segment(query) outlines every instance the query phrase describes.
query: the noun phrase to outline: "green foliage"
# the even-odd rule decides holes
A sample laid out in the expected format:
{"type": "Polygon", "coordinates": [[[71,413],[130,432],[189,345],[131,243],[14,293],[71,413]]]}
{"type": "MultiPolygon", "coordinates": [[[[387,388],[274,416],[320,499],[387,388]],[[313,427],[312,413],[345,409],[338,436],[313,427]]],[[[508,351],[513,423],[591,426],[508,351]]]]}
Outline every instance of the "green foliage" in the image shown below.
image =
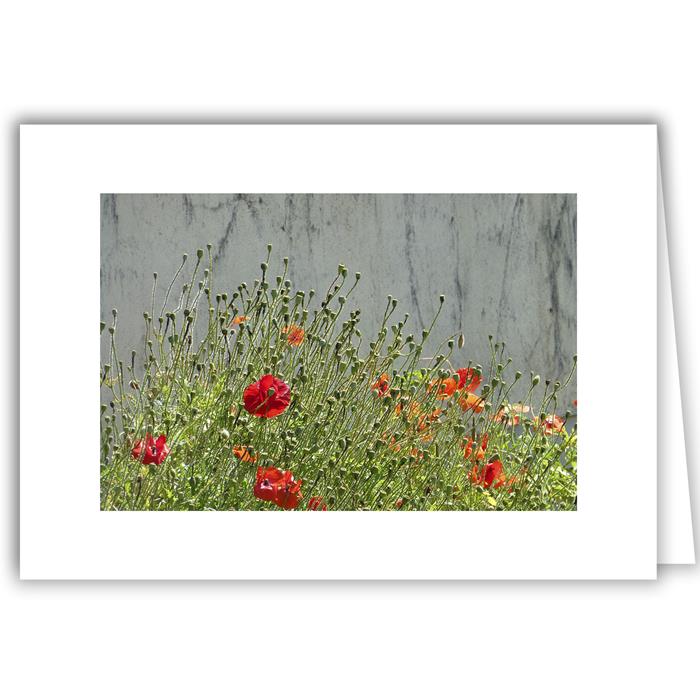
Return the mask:
{"type": "Polygon", "coordinates": [[[268,280],[269,252],[258,280],[221,293],[214,292],[210,246],[208,267],[199,275],[204,251],[198,251],[190,281],[184,285],[173,311],[164,312],[176,281],[185,268],[186,258],[167,290],[161,312],[156,315],[156,274],[150,312],[144,313],[145,345],[125,363],[118,358],[114,341],[118,314],[113,313],[109,360],[101,368],[101,384],[110,391],[110,401],[101,408],[101,508],[109,510],[258,510],[278,507],[253,496],[257,468],[273,466],[293,473],[305,496],[298,509],[305,509],[310,497],[320,498],[332,510],[571,510],[576,508],[576,430],[568,413],[565,427],[547,434],[545,416],[556,414],[558,393],[571,381],[576,365],[562,382],[542,382],[532,373],[527,383],[511,368],[502,343],[492,343],[490,368],[469,367],[483,376],[479,400],[465,411],[466,387],[444,396],[440,383],[458,377],[451,362],[455,345],[464,345],[461,333],[444,340],[430,358],[423,351],[436,319],[418,338],[404,332],[408,317],[392,322],[398,302],[389,296],[377,335],[367,344],[359,329],[360,309],[349,310],[348,298],[359,281],[359,273],[349,282],[343,265],[319,303],[313,290],[294,292],[287,277],[287,260],[273,283],[268,280]],[[271,373],[289,385],[292,399],[285,412],[274,418],[258,418],[244,410],[242,397],[246,386],[271,373]],[[170,453],[160,465],[146,465],[132,456],[132,448],[148,434],[166,435],[170,453]],[[497,460],[503,465],[498,477],[488,484],[487,465],[497,460]],[[304,329],[303,342],[290,345],[292,326],[304,329]],[[523,386],[521,407],[510,404],[514,389],[523,386]],[[477,449],[484,435],[489,435],[486,452],[478,458],[477,449]],[[465,438],[476,441],[471,456],[465,457],[465,438]],[[377,382],[386,374],[387,391],[377,382]],[[246,450],[255,462],[240,457],[246,450]]]}

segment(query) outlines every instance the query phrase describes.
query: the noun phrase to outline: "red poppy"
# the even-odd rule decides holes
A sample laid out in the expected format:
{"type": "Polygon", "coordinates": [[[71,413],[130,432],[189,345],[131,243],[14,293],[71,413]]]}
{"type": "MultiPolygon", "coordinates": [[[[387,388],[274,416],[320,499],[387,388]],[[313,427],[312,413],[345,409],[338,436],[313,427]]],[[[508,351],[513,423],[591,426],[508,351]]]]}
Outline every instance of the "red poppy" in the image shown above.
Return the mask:
{"type": "Polygon", "coordinates": [[[371,389],[380,397],[384,396],[388,392],[389,388],[389,378],[387,373],[383,373],[377,381],[372,385],[371,389]]]}
{"type": "Polygon", "coordinates": [[[244,406],[249,413],[259,417],[272,418],[282,413],[288,406],[290,402],[290,387],[280,379],[270,374],[266,374],[245,389],[243,394],[244,406]]]}
{"type": "Polygon", "coordinates": [[[256,481],[253,489],[255,497],[261,500],[273,502],[281,508],[289,510],[297,507],[302,498],[301,489],[301,481],[296,481],[290,471],[283,471],[274,467],[263,468],[259,466],[256,473],[256,481]]]}
{"type": "Polygon", "coordinates": [[[139,440],[132,450],[132,457],[147,465],[153,464],[160,465],[166,458],[170,452],[170,448],[166,444],[166,435],[162,434],[156,440],[150,433],[146,433],[145,440],[139,440]]]}
{"type": "Polygon", "coordinates": [[[470,474],[470,480],[474,483],[478,484],[487,488],[492,487],[497,488],[501,487],[507,482],[503,470],[503,466],[499,459],[495,459],[485,465],[483,468],[473,467],[470,474]]]}
{"type": "Polygon", "coordinates": [[[327,504],[319,497],[315,496],[310,499],[306,510],[316,510],[327,511],[328,509],[327,504]]]}
{"type": "MultiPolygon", "coordinates": [[[[475,461],[479,461],[483,459],[488,445],[488,434],[484,434],[480,446],[477,450],[473,458],[475,461]]],[[[474,449],[475,444],[475,440],[471,438],[467,438],[467,440],[464,451],[464,455],[466,459],[469,459],[474,449]]]]}
{"type": "Polygon", "coordinates": [[[468,392],[473,392],[479,385],[481,381],[481,374],[474,368],[461,368],[456,371],[459,376],[459,380],[457,384],[457,389],[461,390],[464,389],[468,392]]]}
{"type": "Polygon", "coordinates": [[[301,345],[305,337],[305,330],[299,326],[293,324],[283,328],[282,333],[287,336],[287,341],[290,346],[297,346],[301,345]]]}

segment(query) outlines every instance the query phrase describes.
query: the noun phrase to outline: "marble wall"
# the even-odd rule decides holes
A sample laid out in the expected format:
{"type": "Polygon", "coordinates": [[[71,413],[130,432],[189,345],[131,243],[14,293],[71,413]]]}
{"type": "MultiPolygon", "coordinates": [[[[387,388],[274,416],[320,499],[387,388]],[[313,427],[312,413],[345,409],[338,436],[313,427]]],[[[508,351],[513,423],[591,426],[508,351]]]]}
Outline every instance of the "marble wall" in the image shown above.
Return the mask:
{"type": "MultiPolygon", "coordinates": [[[[441,293],[448,297],[434,332],[440,338],[463,330],[466,340],[461,359],[488,364],[488,334],[504,342],[515,367],[553,378],[566,374],[576,349],[576,196],[572,194],[151,194],[104,194],[101,203],[101,298],[103,319],[109,320],[112,307],[119,309],[119,348],[124,357],[142,344],[142,311],[150,307],[153,272],[158,270],[162,293],[187,251],[192,262],[196,248],[213,243],[219,291],[229,291],[245,280],[250,284],[259,274],[268,241],[274,245],[273,260],[288,256],[290,275],[297,289],[315,288],[320,295],[328,288],[339,262],[364,275],[349,307],[361,306],[365,330],[378,327],[389,293],[398,298],[397,319],[408,311],[410,328],[417,333],[431,322],[441,293]]],[[[575,384],[567,391],[566,400],[575,397],[575,384]]]]}

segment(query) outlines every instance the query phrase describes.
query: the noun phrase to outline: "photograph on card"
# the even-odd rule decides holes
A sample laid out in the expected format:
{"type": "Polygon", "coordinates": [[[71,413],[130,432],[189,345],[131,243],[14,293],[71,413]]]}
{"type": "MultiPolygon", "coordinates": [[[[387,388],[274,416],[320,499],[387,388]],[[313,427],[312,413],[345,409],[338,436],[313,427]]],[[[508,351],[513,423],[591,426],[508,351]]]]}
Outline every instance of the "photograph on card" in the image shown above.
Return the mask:
{"type": "Polygon", "coordinates": [[[101,194],[100,506],[102,510],[289,511],[569,511],[577,509],[577,401],[576,397],[577,203],[576,194],[361,194],[112,194],[101,194]]]}

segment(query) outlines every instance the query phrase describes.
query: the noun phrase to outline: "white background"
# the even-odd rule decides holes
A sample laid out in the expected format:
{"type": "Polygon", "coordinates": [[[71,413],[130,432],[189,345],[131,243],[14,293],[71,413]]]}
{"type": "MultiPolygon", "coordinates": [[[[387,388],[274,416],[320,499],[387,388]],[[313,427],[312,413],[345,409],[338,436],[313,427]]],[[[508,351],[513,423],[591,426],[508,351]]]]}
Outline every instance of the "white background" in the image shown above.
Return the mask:
{"type": "MultiPolygon", "coordinates": [[[[197,119],[226,121],[232,118],[418,118],[492,121],[544,120],[659,121],[677,320],[692,496],[697,503],[696,454],[700,371],[692,360],[700,355],[697,205],[700,140],[697,83],[697,25],[690,3],[590,2],[576,6],[553,2],[478,4],[424,3],[330,5],[325,3],[246,4],[237,9],[218,3],[109,4],[101,12],[94,3],[24,3],[4,15],[2,44],[3,170],[5,293],[8,341],[1,423],[9,449],[5,504],[7,532],[2,580],[2,689],[7,697],[178,697],[234,695],[438,697],[447,693],[495,697],[696,697],[699,608],[697,567],[661,569],[659,582],[582,584],[536,583],[408,584],[20,584],[17,580],[17,387],[16,383],[17,123],[21,120],[197,119]]],[[[70,435],[62,445],[42,445],[39,433],[36,446],[49,450],[71,449],[70,435]]],[[[36,412],[49,413],[57,407],[42,404],[36,412]]]]}

